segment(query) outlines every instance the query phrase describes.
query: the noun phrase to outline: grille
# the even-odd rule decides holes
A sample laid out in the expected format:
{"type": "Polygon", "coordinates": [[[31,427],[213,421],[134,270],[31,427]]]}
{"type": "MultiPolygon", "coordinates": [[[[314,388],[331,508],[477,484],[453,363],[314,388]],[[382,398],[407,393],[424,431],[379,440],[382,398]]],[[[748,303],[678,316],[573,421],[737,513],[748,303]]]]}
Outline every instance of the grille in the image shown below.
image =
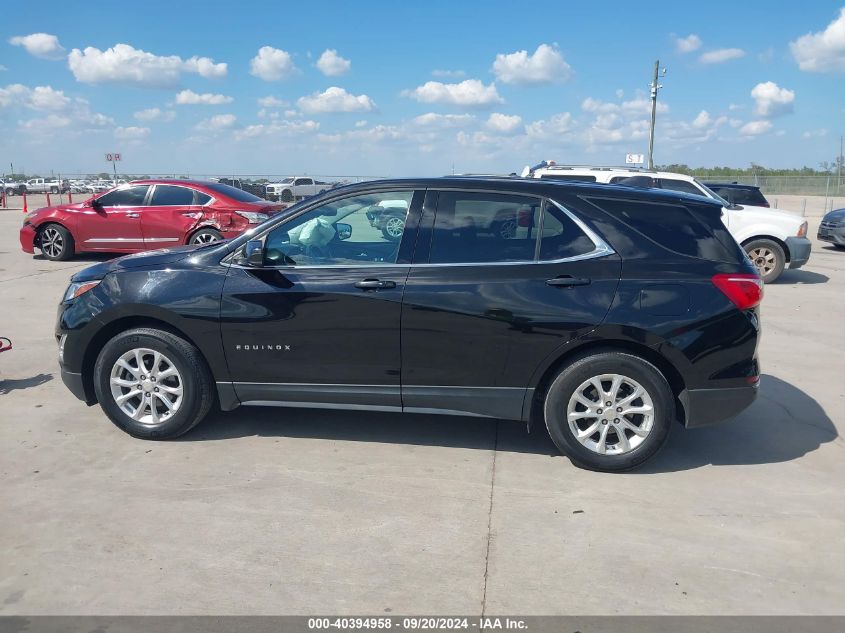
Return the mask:
{"type": "Polygon", "coordinates": [[[826,222],[824,221],[820,223],[820,228],[827,229],[831,229],[836,228],[839,226],[839,222],[826,222]]]}

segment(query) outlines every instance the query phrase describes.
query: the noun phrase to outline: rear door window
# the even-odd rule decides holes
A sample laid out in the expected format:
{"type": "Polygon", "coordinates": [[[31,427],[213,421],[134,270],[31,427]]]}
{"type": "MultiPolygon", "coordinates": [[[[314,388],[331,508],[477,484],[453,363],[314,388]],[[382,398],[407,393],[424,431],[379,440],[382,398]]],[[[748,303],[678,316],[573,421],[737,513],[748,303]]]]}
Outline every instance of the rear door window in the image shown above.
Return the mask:
{"type": "Polygon", "coordinates": [[[555,205],[550,202],[545,205],[542,226],[542,234],[539,255],[540,261],[558,260],[587,254],[596,249],[596,245],[570,217],[555,205]]]}
{"type": "Polygon", "coordinates": [[[682,180],[666,178],[660,178],[660,184],[663,189],[665,189],[700,196],[705,196],[705,194],[692,183],[682,180]]]}
{"type": "Polygon", "coordinates": [[[194,204],[194,190],[190,189],[186,187],[169,185],[156,185],[151,198],[151,206],[189,206],[194,204]]]}

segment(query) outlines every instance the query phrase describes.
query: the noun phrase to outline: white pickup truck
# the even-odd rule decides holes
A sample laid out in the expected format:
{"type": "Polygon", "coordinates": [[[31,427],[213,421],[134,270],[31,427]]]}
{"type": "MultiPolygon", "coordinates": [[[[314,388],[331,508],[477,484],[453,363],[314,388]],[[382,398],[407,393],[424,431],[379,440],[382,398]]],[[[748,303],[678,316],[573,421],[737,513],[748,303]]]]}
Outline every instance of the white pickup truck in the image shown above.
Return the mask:
{"type": "Polygon", "coordinates": [[[29,194],[32,193],[58,193],[67,189],[67,181],[51,180],[43,178],[35,178],[26,181],[26,183],[22,183],[21,190],[29,194]]]}
{"type": "Polygon", "coordinates": [[[268,197],[273,196],[277,200],[284,202],[290,202],[321,193],[333,187],[332,183],[317,181],[310,177],[288,177],[276,183],[269,183],[265,186],[268,197]]]}
{"type": "Polygon", "coordinates": [[[701,196],[720,202],[723,206],[723,221],[737,243],[741,245],[757,268],[764,282],[771,283],[778,278],[786,267],[792,269],[801,267],[809,260],[812,242],[806,237],[808,223],[801,217],[787,212],[765,207],[732,204],[720,197],[693,177],[676,173],[618,167],[603,167],[558,165],[548,160],[533,167],[526,167],[521,175],[525,177],[569,181],[592,182],[658,188],[701,196]]]}

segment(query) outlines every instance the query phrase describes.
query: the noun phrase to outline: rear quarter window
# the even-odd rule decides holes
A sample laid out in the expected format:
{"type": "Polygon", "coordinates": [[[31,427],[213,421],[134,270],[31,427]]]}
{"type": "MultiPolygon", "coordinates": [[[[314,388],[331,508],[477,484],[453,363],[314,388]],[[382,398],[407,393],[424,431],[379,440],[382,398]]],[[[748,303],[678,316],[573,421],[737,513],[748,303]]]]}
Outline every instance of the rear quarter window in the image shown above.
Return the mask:
{"type": "Polygon", "coordinates": [[[693,212],[688,206],[649,201],[600,198],[583,198],[588,202],[613,216],[636,232],[667,250],[680,255],[701,259],[736,262],[741,256],[735,241],[728,232],[717,213],[712,208],[700,209],[693,212]]]}

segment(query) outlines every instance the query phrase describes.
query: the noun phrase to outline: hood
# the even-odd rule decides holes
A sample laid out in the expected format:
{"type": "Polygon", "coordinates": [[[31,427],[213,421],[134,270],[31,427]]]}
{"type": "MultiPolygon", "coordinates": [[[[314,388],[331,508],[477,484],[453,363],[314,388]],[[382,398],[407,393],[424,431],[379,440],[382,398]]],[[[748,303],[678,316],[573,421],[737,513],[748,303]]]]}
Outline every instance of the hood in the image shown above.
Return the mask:
{"type": "Polygon", "coordinates": [[[845,221],[845,208],[841,209],[833,210],[829,212],[823,217],[823,221],[832,222],[845,221]]]}
{"type": "Polygon", "coordinates": [[[745,213],[750,212],[758,214],[763,219],[768,219],[772,221],[789,221],[793,222],[797,228],[806,219],[796,214],[774,208],[749,205],[741,205],[742,209],[739,213],[745,213]]]}
{"type": "Polygon", "coordinates": [[[85,281],[99,279],[112,272],[149,267],[160,267],[180,261],[187,258],[195,251],[207,248],[218,247],[226,242],[214,242],[213,245],[190,245],[158,250],[150,251],[127,255],[93,265],[78,272],[72,277],[72,281],[85,281]]]}

